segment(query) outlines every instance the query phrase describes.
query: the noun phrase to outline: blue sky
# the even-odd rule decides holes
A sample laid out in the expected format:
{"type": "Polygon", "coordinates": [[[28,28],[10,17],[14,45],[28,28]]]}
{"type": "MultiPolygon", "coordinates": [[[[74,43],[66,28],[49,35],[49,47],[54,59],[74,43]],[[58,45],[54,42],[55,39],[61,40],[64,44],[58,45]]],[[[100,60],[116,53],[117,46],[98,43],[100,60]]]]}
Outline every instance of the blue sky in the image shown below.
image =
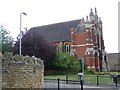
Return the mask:
{"type": "Polygon", "coordinates": [[[12,36],[15,38],[16,38],[19,33],[20,27],[20,14],[21,12],[25,12],[29,15],[26,16],[22,15],[22,28],[23,32],[25,29],[23,28],[27,27],[28,29],[32,27],[50,24],[55,23],[68,21],[77,19],[81,19],[83,17],[85,18],[88,14],[89,16],[90,9],[93,8],[93,12],[95,7],[97,8],[98,16],[102,18],[101,19],[103,22],[103,37],[105,41],[105,43],[106,51],[109,53],[114,53],[118,52],[118,1],[120,0],[0,0],[0,24],[4,25],[5,28],[10,31],[12,36]]]}

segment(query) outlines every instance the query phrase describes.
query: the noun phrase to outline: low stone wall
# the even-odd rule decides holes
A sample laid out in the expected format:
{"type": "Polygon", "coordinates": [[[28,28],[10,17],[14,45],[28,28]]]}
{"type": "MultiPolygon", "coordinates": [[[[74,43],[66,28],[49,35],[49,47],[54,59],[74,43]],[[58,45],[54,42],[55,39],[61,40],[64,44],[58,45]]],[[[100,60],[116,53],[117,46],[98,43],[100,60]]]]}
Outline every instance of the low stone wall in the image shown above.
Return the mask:
{"type": "Polygon", "coordinates": [[[43,61],[39,58],[34,57],[33,55],[33,57],[18,55],[14,55],[10,53],[6,53],[2,55],[2,87],[5,88],[43,88],[44,82],[44,68],[43,61]]]}
{"type": "Polygon", "coordinates": [[[107,54],[108,60],[108,64],[111,71],[120,71],[120,66],[116,66],[120,64],[120,53],[109,53],[107,54]]]}

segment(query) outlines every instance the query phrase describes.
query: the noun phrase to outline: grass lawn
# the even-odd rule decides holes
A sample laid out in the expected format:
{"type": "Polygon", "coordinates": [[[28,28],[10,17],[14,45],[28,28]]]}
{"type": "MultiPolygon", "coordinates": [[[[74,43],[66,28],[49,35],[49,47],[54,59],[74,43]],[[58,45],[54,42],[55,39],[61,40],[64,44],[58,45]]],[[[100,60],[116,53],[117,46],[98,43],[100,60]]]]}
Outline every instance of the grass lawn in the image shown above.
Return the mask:
{"type": "Polygon", "coordinates": [[[48,75],[44,77],[47,79],[55,79],[59,78],[65,80],[66,79],[66,75],[48,75]]]}
{"type": "MultiPolygon", "coordinates": [[[[98,75],[99,84],[100,83],[113,83],[113,81],[111,75],[98,75]]],[[[97,81],[97,75],[84,75],[84,81],[87,82],[92,82],[96,83],[97,81]]],[[[59,78],[63,80],[66,80],[66,75],[48,75],[44,77],[47,79],[55,79],[59,78]]],[[[78,75],[68,75],[68,80],[79,80],[79,79],[78,75]]],[[[120,74],[120,72],[110,72],[110,74],[120,74]]]]}
{"type": "Polygon", "coordinates": [[[120,76],[120,72],[110,72],[110,74],[119,74],[120,76]]]}

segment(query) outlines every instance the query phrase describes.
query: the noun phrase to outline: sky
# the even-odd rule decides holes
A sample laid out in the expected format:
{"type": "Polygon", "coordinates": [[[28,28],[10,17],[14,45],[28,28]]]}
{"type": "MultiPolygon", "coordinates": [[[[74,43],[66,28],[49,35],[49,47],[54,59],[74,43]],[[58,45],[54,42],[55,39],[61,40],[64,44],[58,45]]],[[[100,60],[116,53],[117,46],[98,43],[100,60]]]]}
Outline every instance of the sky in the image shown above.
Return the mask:
{"type": "Polygon", "coordinates": [[[22,31],[25,31],[26,26],[29,30],[32,27],[51,24],[55,23],[64,22],[72,20],[80,19],[84,17],[85,19],[88,14],[89,17],[90,9],[93,8],[93,13],[95,7],[97,8],[98,16],[102,18],[101,19],[103,23],[103,35],[105,46],[107,53],[117,53],[118,51],[118,1],[120,0],[0,0],[0,25],[2,25],[9,31],[10,31],[12,37],[16,39],[16,38],[20,31],[20,13],[23,12],[27,13],[27,16],[23,15],[22,16],[22,31]]]}

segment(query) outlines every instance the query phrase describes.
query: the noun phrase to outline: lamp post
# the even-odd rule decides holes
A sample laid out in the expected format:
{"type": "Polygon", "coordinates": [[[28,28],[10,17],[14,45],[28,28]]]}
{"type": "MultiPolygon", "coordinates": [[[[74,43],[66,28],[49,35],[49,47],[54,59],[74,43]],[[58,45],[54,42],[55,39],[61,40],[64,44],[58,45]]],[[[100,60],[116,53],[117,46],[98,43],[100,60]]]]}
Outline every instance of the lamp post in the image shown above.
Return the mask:
{"type": "Polygon", "coordinates": [[[19,55],[21,55],[21,42],[22,34],[21,36],[22,28],[22,13],[24,15],[28,15],[24,12],[21,12],[20,15],[20,37],[19,50],[19,55]]]}
{"type": "Polygon", "coordinates": [[[81,80],[84,80],[84,58],[82,57],[83,58],[79,58],[79,60],[82,66],[81,67],[82,70],[80,74],[81,76],[81,80]]]}

